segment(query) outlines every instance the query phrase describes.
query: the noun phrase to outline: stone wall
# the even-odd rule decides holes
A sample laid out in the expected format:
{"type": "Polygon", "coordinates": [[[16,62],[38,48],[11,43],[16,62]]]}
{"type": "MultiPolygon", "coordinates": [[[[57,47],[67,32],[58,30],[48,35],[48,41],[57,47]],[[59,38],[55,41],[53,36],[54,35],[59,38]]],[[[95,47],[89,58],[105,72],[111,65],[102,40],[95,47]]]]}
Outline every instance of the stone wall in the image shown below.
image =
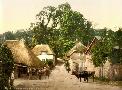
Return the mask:
{"type": "Polygon", "coordinates": [[[102,68],[102,66],[98,67],[94,67],[93,62],[91,60],[91,55],[86,55],[86,59],[85,66],[86,66],[88,71],[95,71],[95,76],[98,77],[103,77],[107,78],[111,80],[122,80],[122,65],[118,64],[111,64],[108,59],[105,64],[104,64],[102,68]]]}
{"type": "Polygon", "coordinates": [[[106,62],[103,66],[97,67],[95,67],[95,76],[98,77],[102,77],[109,78],[109,74],[108,76],[110,69],[111,65],[110,67],[110,63],[111,62],[107,61],[106,62]]]}
{"type": "Polygon", "coordinates": [[[109,79],[116,80],[122,80],[122,65],[120,64],[115,64],[110,66],[109,73],[108,72],[109,79]]]}

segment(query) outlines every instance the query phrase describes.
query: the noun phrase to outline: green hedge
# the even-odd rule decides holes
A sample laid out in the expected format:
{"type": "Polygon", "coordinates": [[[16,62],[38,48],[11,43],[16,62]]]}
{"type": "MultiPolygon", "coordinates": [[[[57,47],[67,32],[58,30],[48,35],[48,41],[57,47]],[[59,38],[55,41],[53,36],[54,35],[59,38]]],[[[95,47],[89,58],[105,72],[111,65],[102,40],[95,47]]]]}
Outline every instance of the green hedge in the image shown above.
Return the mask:
{"type": "Polygon", "coordinates": [[[0,71],[0,90],[13,90],[13,87],[12,89],[13,86],[10,86],[9,79],[11,75],[11,73],[13,70],[14,65],[14,61],[13,56],[10,49],[8,48],[6,48],[8,47],[4,45],[0,45],[0,65],[1,63],[0,68],[1,68],[0,71]]]}
{"type": "Polygon", "coordinates": [[[52,69],[54,67],[53,60],[51,59],[47,59],[45,63],[47,65],[52,69]]]}

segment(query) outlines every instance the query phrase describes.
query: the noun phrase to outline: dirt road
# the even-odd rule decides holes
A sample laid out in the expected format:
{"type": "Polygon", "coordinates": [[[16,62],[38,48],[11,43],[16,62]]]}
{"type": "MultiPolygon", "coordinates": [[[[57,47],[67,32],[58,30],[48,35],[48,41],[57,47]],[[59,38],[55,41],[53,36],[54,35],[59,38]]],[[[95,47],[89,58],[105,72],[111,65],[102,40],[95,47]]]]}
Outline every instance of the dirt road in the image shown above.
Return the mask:
{"type": "Polygon", "coordinates": [[[54,69],[51,73],[51,75],[49,79],[47,78],[48,79],[38,80],[25,80],[19,79],[15,80],[14,84],[17,89],[18,90],[22,90],[21,88],[25,88],[23,90],[122,90],[122,88],[116,86],[104,85],[98,84],[94,82],[93,84],[92,80],[90,81],[88,82],[90,83],[83,82],[83,79],[82,82],[79,82],[79,80],[77,78],[66,71],[63,65],[61,66],[56,66],[55,71],[54,69]]]}

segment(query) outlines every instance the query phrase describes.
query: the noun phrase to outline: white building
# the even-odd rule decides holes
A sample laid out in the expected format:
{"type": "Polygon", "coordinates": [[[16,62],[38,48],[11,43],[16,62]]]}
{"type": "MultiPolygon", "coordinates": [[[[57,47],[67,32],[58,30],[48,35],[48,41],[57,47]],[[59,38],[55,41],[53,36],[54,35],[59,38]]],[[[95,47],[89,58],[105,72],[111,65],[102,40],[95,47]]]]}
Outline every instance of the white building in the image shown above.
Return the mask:
{"type": "Polygon", "coordinates": [[[55,56],[53,52],[49,46],[50,45],[42,44],[40,45],[36,45],[32,50],[33,52],[41,61],[52,60],[55,65],[55,56]]]}

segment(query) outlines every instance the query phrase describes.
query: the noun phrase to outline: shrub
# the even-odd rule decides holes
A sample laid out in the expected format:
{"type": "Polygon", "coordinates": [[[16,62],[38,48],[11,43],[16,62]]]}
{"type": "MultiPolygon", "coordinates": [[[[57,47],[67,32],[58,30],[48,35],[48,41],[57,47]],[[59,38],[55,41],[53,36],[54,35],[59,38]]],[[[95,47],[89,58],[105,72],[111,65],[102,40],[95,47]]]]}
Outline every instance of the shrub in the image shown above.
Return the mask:
{"type": "Polygon", "coordinates": [[[53,66],[54,68],[53,61],[52,59],[48,59],[47,58],[46,63],[52,70],[53,66]]]}
{"type": "Polygon", "coordinates": [[[70,70],[70,62],[69,64],[68,60],[66,60],[64,65],[67,71],[69,72],[70,70]]]}
{"type": "Polygon", "coordinates": [[[1,66],[0,69],[1,67],[0,78],[0,90],[13,90],[12,87],[14,86],[10,86],[9,81],[9,79],[13,70],[14,64],[14,62],[12,54],[10,49],[8,48],[6,48],[8,47],[4,45],[0,45],[0,58],[1,64],[0,62],[1,66]]]}

